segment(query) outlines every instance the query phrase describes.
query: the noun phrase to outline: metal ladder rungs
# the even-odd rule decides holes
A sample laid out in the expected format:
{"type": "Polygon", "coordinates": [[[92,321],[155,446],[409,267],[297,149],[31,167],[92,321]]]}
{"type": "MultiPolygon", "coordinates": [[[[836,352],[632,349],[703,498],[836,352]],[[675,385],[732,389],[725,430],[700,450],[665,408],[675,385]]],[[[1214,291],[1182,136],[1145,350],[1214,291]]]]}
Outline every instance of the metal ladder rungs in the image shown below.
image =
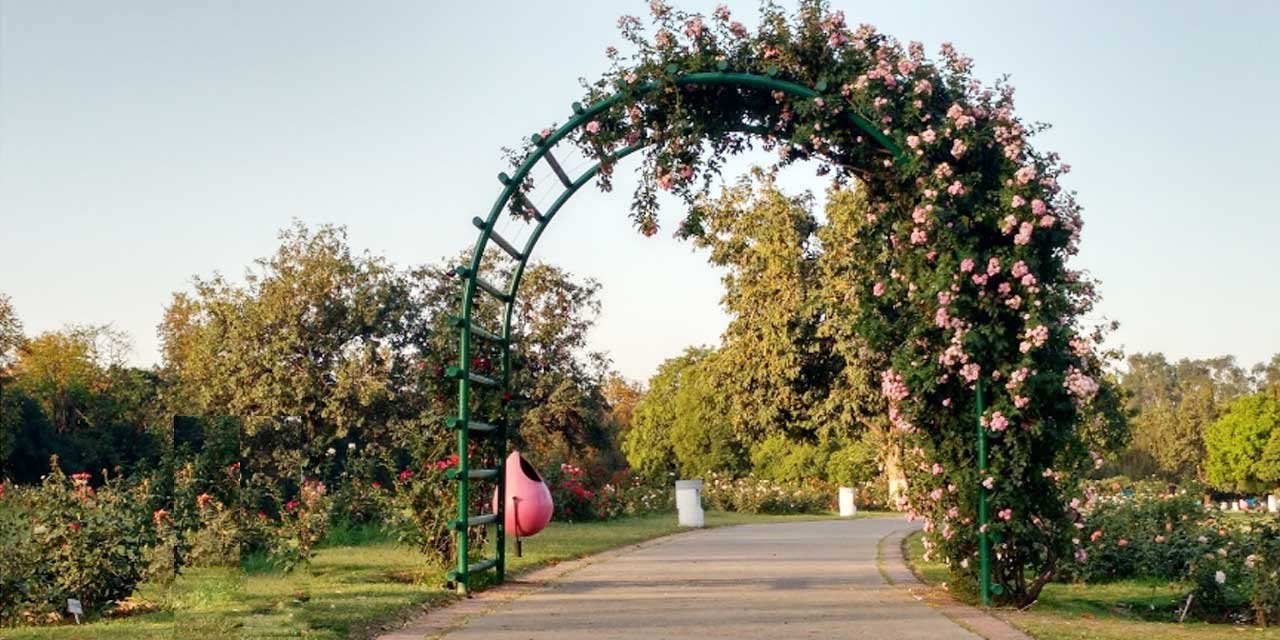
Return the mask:
{"type": "Polygon", "coordinates": [[[500,290],[496,286],[477,275],[474,279],[476,286],[503,302],[508,302],[512,299],[509,294],[500,290]]]}
{"type": "MultiPolygon", "coordinates": [[[[465,427],[468,431],[478,433],[491,433],[499,430],[501,426],[494,424],[474,420],[465,422],[465,427]]],[[[463,428],[463,421],[456,417],[448,418],[447,425],[456,430],[463,428]]]]}
{"type": "MultiPolygon", "coordinates": [[[[487,570],[496,566],[498,561],[497,558],[489,558],[468,565],[467,570],[467,575],[487,570]]],[[[447,576],[450,581],[458,581],[461,577],[456,570],[451,570],[447,576]]]]}
{"type": "MultiPolygon", "coordinates": [[[[497,522],[498,514],[485,514],[469,517],[465,522],[465,528],[490,524],[497,522]]],[[[452,527],[456,530],[462,529],[462,521],[455,520],[452,527]]]]}
{"type": "MultiPolygon", "coordinates": [[[[489,341],[501,344],[505,344],[507,340],[497,334],[487,330],[483,329],[473,323],[469,326],[472,335],[489,341]]],[[[462,318],[454,317],[451,322],[455,328],[462,329],[466,324],[462,318]]]]}
{"type": "MultiPolygon", "coordinates": [[[[474,372],[468,371],[466,373],[467,379],[474,383],[495,388],[502,386],[500,382],[496,380],[474,372]]],[[[461,378],[463,374],[463,370],[456,366],[451,366],[446,371],[446,376],[455,379],[461,378]]]]}
{"type": "MultiPolygon", "coordinates": [[[[494,230],[489,230],[489,238],[515,260],[520,261],[524,259],[524,255],[504,238],[494,230]]],[[[478,217],[474,217],[472,221],[473,225],[482,231],[488,229],[485,221],[478,217]]]]}
{"type": "Polygon", "coordinates": [[[556,158],[551,153],[548,148],[543,157],[566,188],[573,188],[573,183],[568,176],[556,158]]]}

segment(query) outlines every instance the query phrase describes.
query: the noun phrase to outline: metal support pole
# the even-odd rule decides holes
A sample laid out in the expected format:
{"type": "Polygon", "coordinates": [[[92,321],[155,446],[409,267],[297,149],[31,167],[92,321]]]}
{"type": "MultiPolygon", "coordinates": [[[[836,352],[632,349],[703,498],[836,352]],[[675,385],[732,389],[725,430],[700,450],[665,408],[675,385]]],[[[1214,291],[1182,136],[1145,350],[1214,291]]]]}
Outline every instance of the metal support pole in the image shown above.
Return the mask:
{"type": "Polygon", "coordinates": [[[987,530],[989,519],[988,490],[983,482],[987,471],[987,443],[986,430],[982,424],[984,410],[981,377],[976,383],[976,412],[978,436],[979,503],[978,508],[979,538],[979,585],[981,605],[989,608],[991,589],[990,544],[987,530]]]}
{"type": "MultiPolygon", "coordinates": [[[[469,390],[470,380],[465,373],[458,378],[459,394],[458,417],[462,427],[457,430],[458,480],[458,522],[462,524],[457,529],[457,591],[465,596],[470,591],[468,567],[469,559],[469,530],[466,524],[469,517],[469,430],[467,426],[470,419],[469,404],[469,390]]],[[[470,332],[468,327],[464,326],[460,338],[460,356],[459,365],[464,373],[469,371],[470,345],[470,332]]],[[[470,309],[466,309],[463,317],[465,321],[470,322],[470,309]]]]}

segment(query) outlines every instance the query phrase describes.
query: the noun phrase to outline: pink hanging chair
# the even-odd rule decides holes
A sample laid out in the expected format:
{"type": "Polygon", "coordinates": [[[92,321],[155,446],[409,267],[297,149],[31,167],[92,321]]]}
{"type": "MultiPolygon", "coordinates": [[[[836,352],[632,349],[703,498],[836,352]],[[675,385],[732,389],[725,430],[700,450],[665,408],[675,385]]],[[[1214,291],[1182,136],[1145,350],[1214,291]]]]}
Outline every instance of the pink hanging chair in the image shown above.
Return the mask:
{"type": "MultiPolygon", "coordinates": [[[[522,457],[519,451],[513,451],[506,460],[505,469],[505,531],[517,538],[531,536],[543,530],[550,521],[553,513],[553,501],[550,491],[542,477],[530,463],[522,457]]],[[[497,491],[495,487],[493,502],[496,511],[497,505],[497,491]]]]}

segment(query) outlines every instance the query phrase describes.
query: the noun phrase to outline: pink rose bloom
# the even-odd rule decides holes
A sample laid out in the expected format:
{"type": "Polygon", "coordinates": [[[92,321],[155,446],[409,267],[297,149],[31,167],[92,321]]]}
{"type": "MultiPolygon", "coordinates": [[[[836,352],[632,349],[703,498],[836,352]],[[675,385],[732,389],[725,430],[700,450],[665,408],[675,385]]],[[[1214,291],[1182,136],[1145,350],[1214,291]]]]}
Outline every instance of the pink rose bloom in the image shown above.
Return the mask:
{"type": "Polygon", "coordinates": [[[920,245],[925,244],[928,240],[928,235],[922,228],[917,227],[912,230],[910,238],[911,243],[915,245],[920,245]]]}
{"type": "Polygon", "coordinates": [[[877,298],[883,295],[885,291],[885,285],[881,282],[876,282],[873,287],[873,293],[877,298]]]}
{"type": "Polygon", "coordinates": [[[906,139],[907,144],[910,148],[914,149],[918,147],[921,141],[919,136],[913,135],[909,135],[906,139]]]}
{"type": "Polygon", "coordinates": [[[1005,521],[1010,521],[1014,511],[1010,508],[1006,508],[998,511],[998,517],[1005,521]]]}
{"type": "Polygon", "coordinates": [[[1034,228],[1033,224],[1029,222],[1023,222],[1020,226],[1018,234],[1014,238],[1014,243],[1017,245],[1024,245],[1029,244],[1034,228]]]}
{"type": "Polygon", "coordinates": [[[1019,185],[1025,185],[1035,178],[1036,174],[1035,168],[1030,166],[1024,166],[1015,173],[1015,179],[1019,185]]]}
{"type": "Polygon", "coordinates": [[[961,182],[957,180],[950,185],[947,190],[949,194],[953,196],[962,195],[965,191],[964,187],[961,182]]]}
{"type": "Polygon", "coordinates": [[[960,374],[963,379],[969,382],[975,381],[980,376],[980,366],[975,363],[968,363],[961,368],[960,374]]]}
{"type": "Polygon", "coordinates": [[[1000,272],[1001,264],[998,258],[993,257],[989,259],[987,267],[987,275],[992,276],[996,275],[1000,272]]]}
{"type": "Polygon", "coordinates": [[[1015,396],[1014,401],[1015,407],[1019,409],[1025,408],[1030,403],[1030,399],[1024,396],[1015,396]]]}
{"type": "Polygon", "coordinates": [[[1014,208],[1019,208],[1025,203],[1025,199],[1018,195],[1014,195],[1011,200],[1011,206],[1014,208]]]}
{"type": "Polygon", "coordinates": [[[1053,227],[1056,223],[1056,218],[1051,215],[1046,215],[1041,217],[1039,223],[1042,228],[1049,228],[1053,227]]]}
{"type": "Polygon", "coordinates": [[[1031,201],[1031,210],[1033,214],[1039,216],[1045,214],[1047,210],[1047,207],[1043,201],[1039,199],[1035,199],[1031,201]]]}
{"type": "Polygon", "coordinates": [[[962,260],[960,267],[962,273],[968,273],[972,271],[975,265],[975,261],[971,258],[966,258],[962,260]]]}
{"type": "Polygon", "coordinates": [[[975,285],[981,286],[985,285],[988,281],[989,276],[985,274],[975,274],[972,276],[972,280],[975,285]]]}
{"type": "Polygon", "coordinates": [[[992,414],[988,425],[991,430],[995,432],[1000,432],[1006,430],[1009,425],[1008,420],[1001,412],[997,411],[992,414]]]}
{"type": "Polygon", "coordinates": [[[595,134],[599,132],[601,127],[600,123],[597,121],[592,121],[587,124],[585,128],[588,133],[595,134]]]}
{"type": "Polygon", "coordinates": [[[936,139],[936,133],[933,129],[929,128],[924,131],[921,136],[925,143],[932,144],[936,139]]]}
{"type": "Polygon", "coordinates": [[[967,150],[967,145],[961,140],[958,139],[954,141],[951,153],[957,159],[961,158],[967,150]]]}

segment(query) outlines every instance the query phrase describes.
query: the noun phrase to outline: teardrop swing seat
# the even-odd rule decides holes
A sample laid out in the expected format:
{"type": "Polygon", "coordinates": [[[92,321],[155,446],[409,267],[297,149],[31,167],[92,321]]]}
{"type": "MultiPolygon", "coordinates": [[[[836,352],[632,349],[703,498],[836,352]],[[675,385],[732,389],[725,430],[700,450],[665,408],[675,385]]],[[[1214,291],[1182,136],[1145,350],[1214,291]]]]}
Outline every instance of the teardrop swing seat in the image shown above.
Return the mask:
{"type": "MultiPolygon", "coordinates": [[[[514,451],[506,458],[505,469],[505,495],[504,526],[506,531],[514,535],[516,539],[517,556],[521,555],[521,538],[531,536],[543,530],[551,520],[554,505],[548,486],[536,469],[518,451],[514,451]]],[[[497,491],[495,488],[493,503],[496,512],[498,500],[497,491]]]]}

